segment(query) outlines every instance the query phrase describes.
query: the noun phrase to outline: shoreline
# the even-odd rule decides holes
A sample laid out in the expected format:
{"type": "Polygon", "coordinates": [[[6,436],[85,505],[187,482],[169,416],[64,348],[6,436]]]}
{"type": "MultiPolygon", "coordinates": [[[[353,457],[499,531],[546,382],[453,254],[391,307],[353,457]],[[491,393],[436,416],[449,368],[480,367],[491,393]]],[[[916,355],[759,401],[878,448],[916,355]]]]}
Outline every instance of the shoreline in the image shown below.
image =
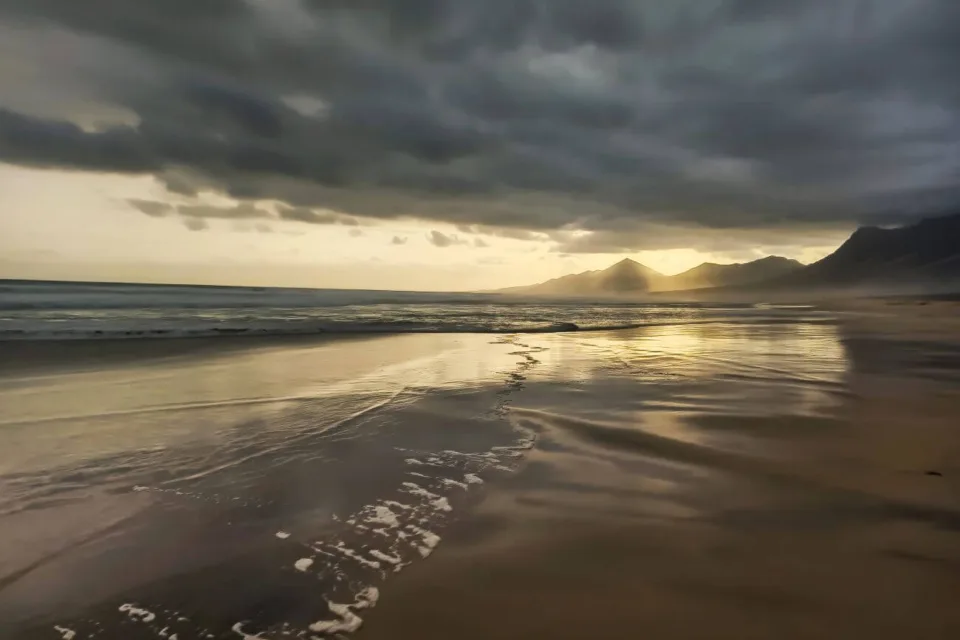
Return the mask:
{"type": "Polygon", "coordinates": [[[320,346],[334,342],[345,342],[370,340],[393,334],[359,334],[308,334],[180,337],[176,338],[67,339],[21,340],[0,341],[0,348],[5,356],[0,359],[0,378],[18,375],[22,373],[37,373],[90,370],[102,366],[128,365],[204,355],[228,354],[239,351],[298,346],[320,346]]]}
{"type": "MultiPolygon", "coordinates": [[[[960,443],[956,429],[960,392],[959,334],[937,330],[919,342],[912,305],[874,305],[825,324],[800,313],[775,323],[665,324],[624,331],[499,336],[490,334],[370,334],[345,338],[286,336],[255,340],[205,339],[31,343],[20,364],[49,374],[4,378],[0,511],[1,569],[13,581],[0,592],[0,620],[10,623],[16,640],[48,639],[53,624],[76,632],[76,639],[147,640],[161,634],[234,636],[310,638],[310,629],[340,629],[351,606],[370,640],[585,638],[634,639],[639,630],[654,637],[810,640],[825,637],[945,639],[960,634],[960,615],[951,607],[960,567],[960,443]],[[359,596],[384,582],[376,608],[359,596]],[[151,622],[129,618],[131,608],[158,616],[151,622]]],[[[954,322],[948,307],[924,304],[954,322]]]]}

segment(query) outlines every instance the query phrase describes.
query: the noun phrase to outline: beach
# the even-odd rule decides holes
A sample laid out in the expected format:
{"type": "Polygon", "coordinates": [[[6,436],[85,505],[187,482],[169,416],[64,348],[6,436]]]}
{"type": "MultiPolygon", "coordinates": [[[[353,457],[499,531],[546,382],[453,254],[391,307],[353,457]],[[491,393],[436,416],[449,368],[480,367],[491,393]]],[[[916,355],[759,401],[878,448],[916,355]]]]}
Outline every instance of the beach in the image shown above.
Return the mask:
{"type": "Polygon", "coordinates": [[[960,348],[949,302],[935,302],[918,315],[911,305],[755,311],[607,331],[199,338],[11,343],[0,374],[0,629],[2,639],[309,638],[353,635],[369,638],[850,638],[954,638],[960,631],[954,599],[960,588],[960,348]]]}
{"type": "MultiPolygon", "coordinates": [[[[647,399],[620,397],[579,411],[579,399],[555,413],[538,408],[515,413],[544,426],[526,467],[448,536],[444,552],[430,565],[411,570],[372,616],[367,638],[395,638],[399,629],[417,629],[416,638],[852,638],[953,638],[960,632],[960,616],[953,601],[960,585],[960,511],[957,347],[918,343],[909,334],[876,336],[895,319],[887,318],[866,337],[838,330],[841,349],[833,372],[826,364],[833,339],[812,343],[806,370],[784,358],[750,374],[750,361],[700,362],[717,389],[695,400],[678,392],[673,403],[646,411],[647,399]],[[732,407],[718,398],[741,398],[755,393],[748,406],[732,407]],[[628,421],[622,413],[632,406],[637,410],[628,421]]],[[[714,350],[702,343],[704,357],[714,350]]],[[[870,323],[858,316],[858,328],[870,323]]]]}
{"type": "Polygon", "coordinates": [[[0,640],[960,640],[960,0],[192,0],[0,0],[0,640]]]}

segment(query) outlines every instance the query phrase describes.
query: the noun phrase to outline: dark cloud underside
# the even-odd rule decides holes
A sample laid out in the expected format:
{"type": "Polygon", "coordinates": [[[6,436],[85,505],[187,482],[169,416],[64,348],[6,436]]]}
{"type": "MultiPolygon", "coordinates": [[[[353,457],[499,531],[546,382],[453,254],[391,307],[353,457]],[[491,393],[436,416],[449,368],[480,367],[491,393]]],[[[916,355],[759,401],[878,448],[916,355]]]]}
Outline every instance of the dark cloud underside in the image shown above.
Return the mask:
{"type": "MultiPolygon", "coordinates": [[[[960,202],[960,85],[954,80],[960,53],[960,4],[954,0],[763,0],[404,0],[5,0],[0,6],[0,160],[27,166],[155,175],[178,195],[212,190],[241,200],[281,202],[276,215],[285,220],[322,224],[351,224],[352,215],[380,218],[419,217],[524,240],[573,228],[597,232],[587,240],[570,241],[570,250],[680,246],[715,245],[718,237],[752,239],[794,234],[811,237],[862,221],[894,221],[960,202]]],[[[257,219],[264,210],[244,203],[229,215],[257,219]]],[[[179,208],[178,215],[201,222],[219,215],[179,208]]],[[[133,205],[151,216],[169,213],[156,205],[133,205]]]]}
{"type": "Polygon", "coordinates": [[[445,234],[436,230],[432,230],[427,236],[427,240],[436,247],[444,248],[456,245],[465,244],[465,241],[454,235],[445,234]]]}
{"type": "Polygon", "coordinates": [[[251,228],[261,232],[268,232],[272,229],[261,221],[286,221],[320,225],[341,225],[358,227],[360,223],[356,218],[335,212],[323,210],[313,210],[303,207],[292,207],[280,204],[277,214],[266,208],[249,203],[243,203],[233,206],[217,206],[205,204],[183,204],[174,206],[161,202],[139,199],[130,199],[126,202],[136,209],[152,217],[161,217],[174,214],[184,219],[185,223],[193,230],[208,229],[207,220],[260,221],[251,228]]]}

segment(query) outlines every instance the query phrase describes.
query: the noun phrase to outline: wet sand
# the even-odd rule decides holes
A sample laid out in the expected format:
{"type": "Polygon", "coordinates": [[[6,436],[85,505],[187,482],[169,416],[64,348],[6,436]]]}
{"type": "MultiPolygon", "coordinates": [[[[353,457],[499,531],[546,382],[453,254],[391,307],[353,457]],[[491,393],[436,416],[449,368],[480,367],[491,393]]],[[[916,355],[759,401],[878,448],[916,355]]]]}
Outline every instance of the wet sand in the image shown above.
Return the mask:
{"type": "MultiPolygon", "coordinates": [[[[701,334],[693,346],[682,342],[673,330],[651,338],[653,365],[674,342],[675,365],[696,358],[717,387],[713,394],[700,385],[699,408],[680,409],[691,402],[680,379],[662,383],[677,386],[674,403],[660,395],[655,406],[606,378],[607,397],[598,402],[589,383],[563,385],[567,410],[549,411],[535,391],[518,397],[513,419],[537,422],[539,439],[523,470],[487,499],[472,517],[459,523],[435,561],[406,573],[370,618],[366,638],[836,638],[954,638],[960,636],[960,447],[960,332],[949,342],[922,341],[901,330],[925,321],[899,307],[879,324],[861,315],[836,327],[835,340],[810,335],[807,362],[776,353],[778,342],[760,332],[732,349],[722,334],[701,334]],[[711,397],[722,396],[723,377],[731,377],[731,406],[704,413],[711,397]],[[750,359],[750,345],[762,340],[771,357],[750,359]],[[770,367],[758,377],[737,375],[754,366],[770,367]],[[754,396],[753,406],[736,407],[735,397],[754,396]],[[828,349],[839,346],[834,368],[829,366],[828,349]]],[[[649,373],[638,353],[626,375],[649,373]]],[[[629,348],[610,346],[614,353],[631,353],[629,348]]]]}
{"type": "Polygon", "coordinates": [[[960,332],[922,330],[903,304],[877,313],[846,309],[832,317],[661,326],[627,331],[517,336],[391,336],[362,341],[250,346],[120,366],[3,378],[0,479],[7,492],[0,521],[0,637],[17,640],[62,637],[135,640],[142,638],[307,638],[356,631],[357,637],[378,638],[956,638],[960,627],[960,332]],[[392,535],[429,530],[411,546],[392,535]],[[317,431],[318,420],[343,425],[317,431]]]}
{"type": "MultiPolygon", "coordinates": [[[[69,359],[60,368],[49,358],[0,379],[0,638],[201,638],[238,637],[237,628],[276,637],[296,625],[304,635],[330,617],[328,599],[352,600],[374,590],[392,570],[431,556],[452,513],[466,512],[480,497],[484,477],[513,473],[521,453],[532,446],[504,420],[506,398],[517,389],[529,360],[511,337],[436,335],[375,336],[368,339],[227,340],[221,349],[202,339],[192,352],[179,340],[163,355],[164,342],[119,341],[96,345],[109,358],[69,359]]],[[[74,352],[75,346],[51,344],[32,347],[41,352],[74,352]]]]}

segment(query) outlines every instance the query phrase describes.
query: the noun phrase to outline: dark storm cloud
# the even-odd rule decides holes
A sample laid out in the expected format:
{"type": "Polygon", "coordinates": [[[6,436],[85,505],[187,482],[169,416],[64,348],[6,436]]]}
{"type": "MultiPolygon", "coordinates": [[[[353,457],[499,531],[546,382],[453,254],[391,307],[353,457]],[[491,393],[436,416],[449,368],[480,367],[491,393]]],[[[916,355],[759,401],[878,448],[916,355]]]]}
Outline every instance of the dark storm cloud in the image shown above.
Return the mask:
{"type": "Polygon", "coordinates": [[[208,229],[209,225],[205,219],[201,218],[186,217],[182,219],[184,224],[190,231],[202,231],[208,229]]]}
{"type": "MultiPolygon", "coordinates": [[[[202,220],[223,220],[241,222],[254,220],[295,222],[319,225],[341,225],[359,228],[361,222],[354,217],[327,210],[317,211],[303,207],[293,207],[281,204],[277,208],[277,214],[266,208],[247,202],[225,207],[203,204],[182,204],[175,207],[163,202],[129,198],[128,203],[138,210],[153,217],[162,217],[173,213],[185,219],[202,220]]],[[[272,230],[262,222],[250,227],[262,232],[268,232],[272,230]]]]}
{"type": "Polygon", "coordinates": [[[189,218],[208,219],[240,220],[261,219],[270,219],[274,217],[271,212],[248,203],[243,203],[232,207],[220,207],[205,205],[182,205],[177,208],[177,213],[181,216],[189,218]]]}
{"type": "Polygon", "coordinates": [[[542,241],[550,238],[547,234],[535,232],[523,229],[509,228],[501,228],[472,224],[458,224],[457,229],[462,232],[469,234],[479,234],[524,241],[542,241]]]}
{"type": "Polygon", "coordinates": [[[440,248],[444,248],[456,245],[465,244],[465,241],[454,235],[445,234],[436,230],[432,230],[427,236],[428,241],[435,246],[440,248]]]}
{"type": "Polygon", "coordinates": [[[808,0],[486,0],[86,0],[7,0],[0,5],[2,27],[23,34],[0,70],[0,160],[31,166],[155,175],[172,192],[188,196],[211,190],[240,200],[281,202],[279,218],[314,224],[347,224],[353,215],[386,219],[413,217],[452,223],[480,234],[534,240],[550,235],[571,252],[668,247],[682,241],[701,248],[834,233],[860,221],[892,221],[956,204],[960,162],[960,85],[954,79],[960,52],[960,4],[954,0],[808,0]],[[129,114],[131,120],[90,128],[76,106],[129,114]],[[37,83],[48,82],[45,100],[29,98],[37,83]],[[72,75],[65,83],[62,61],[70,56],[72,75]],[[556,236],[576,228],[594,235],[556,236]]]}
{"type": "Polygon", "coordinates": [[[129,199],[127,202],[135,208],[152,217],[163,217],[173,212],[173,207],[167,203],[138,199],[129,199]]]}
{"type": "Polygon", "coordinates": [[[136,131],[128,127],[116,127],[104,132],[88,133],[73,123],[32,117],[5,109],[0,106],[0,159],[7,162],[29,166],[75,168],[117,172],[140,173],[155,171],[163,166],[136,131]]]}
{"type": "Polygon", "coordinates": [[[224,117],[233,121],[243,132],[253,136],[276,138],[281,136],[283,129],[282,119],[277,107],[268,100],[261,100],[254,96],[247,95],[242,91],[209,84],[198,83],[186,89],[187,98],[202,111],[224,117]]]}
{"type": "Polygon", "coordinates": [[[337,224],[356,227],[361,223],[355,218],[332,211],[326,210],[315,211],[304,207],[297,207],[281,206],[279,209],[279,217],[284,220],[302,222],[312,224],[326,225],[337,224]]]}

